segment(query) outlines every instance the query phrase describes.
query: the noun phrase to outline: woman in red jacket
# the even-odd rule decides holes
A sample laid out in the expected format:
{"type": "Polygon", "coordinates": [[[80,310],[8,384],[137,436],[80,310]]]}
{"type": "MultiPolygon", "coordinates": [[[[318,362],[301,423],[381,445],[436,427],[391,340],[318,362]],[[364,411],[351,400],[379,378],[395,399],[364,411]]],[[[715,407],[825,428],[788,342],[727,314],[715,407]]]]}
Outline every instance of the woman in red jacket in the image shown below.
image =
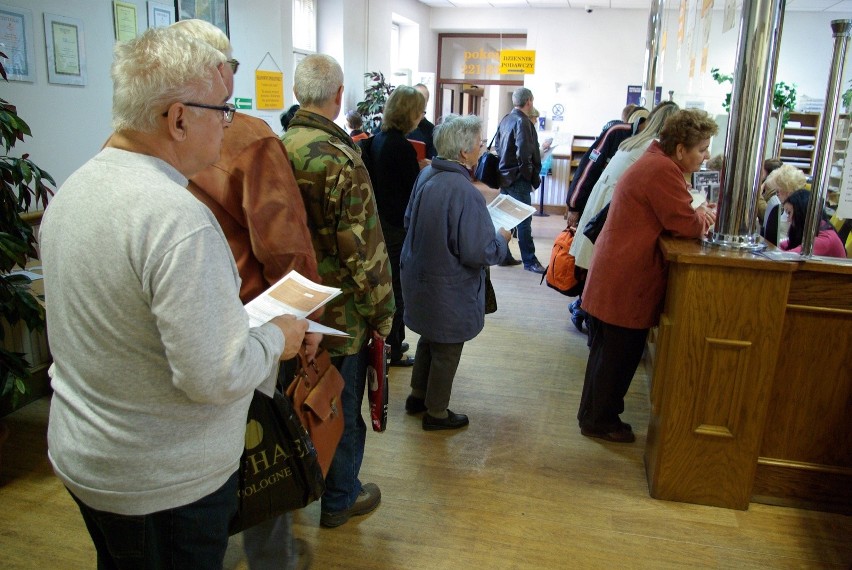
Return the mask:
{"type": "Polygon", "coordinates": [[[627,443],[635,441],[631,426],[620,420],[619,415],[624,409],[624,397],[642,356],[648,330],[657,323],[666,291],[667,265],[658,246],[658,239],[663,232],[690,238],[703,236],[715,221],[715,205],[703,205],[694,211],[685,177],[699,169],[704,160],[708,160],[710,139],[717,131],[717,126],[707,113],[692,108],[676,112],[667,119],[659,135],[659,142],[654,142],[638,161],[626,171],[617,184],[606,223],[596,243],[581,307],[589,313],[590,351],[578,416],[581,433],[586,436],[627,443]]]}

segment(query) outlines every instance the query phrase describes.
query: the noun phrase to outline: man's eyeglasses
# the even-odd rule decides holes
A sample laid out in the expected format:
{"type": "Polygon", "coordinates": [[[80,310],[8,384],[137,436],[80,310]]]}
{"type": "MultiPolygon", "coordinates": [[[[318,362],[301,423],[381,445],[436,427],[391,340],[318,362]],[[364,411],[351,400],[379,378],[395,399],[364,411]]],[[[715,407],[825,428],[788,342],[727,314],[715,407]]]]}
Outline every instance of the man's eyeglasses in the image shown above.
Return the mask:
{"type": "Polygon", "coordinates": [[[240,63],[238,60],[234,59],[230,59],[225,62],[229,64],[231,68],[233,73],[236,74],[239,67],[240,63]]]}
{"type": "MultiPolygon", "coordinates": [[[[211,105],[199,103],[188,102],[184,102],[183,105],[191,107],[201,108],[215,110],[222,112],[225,123],[232,123],[236,110],[235,106],[229,103],[224,105],[211,105]]],[[[169,113],[165,112],[161,116],[166,117],[169,113]]]]}
{"type": "Polygon", "coordinates": [[[182,104],[187,106],[221,111],[224,115],[224,119],[226,123],[231,123],[234,117],[236,110],[235,106],[229,103],[220,106],[198,103],[186,102],[182,104]]]}

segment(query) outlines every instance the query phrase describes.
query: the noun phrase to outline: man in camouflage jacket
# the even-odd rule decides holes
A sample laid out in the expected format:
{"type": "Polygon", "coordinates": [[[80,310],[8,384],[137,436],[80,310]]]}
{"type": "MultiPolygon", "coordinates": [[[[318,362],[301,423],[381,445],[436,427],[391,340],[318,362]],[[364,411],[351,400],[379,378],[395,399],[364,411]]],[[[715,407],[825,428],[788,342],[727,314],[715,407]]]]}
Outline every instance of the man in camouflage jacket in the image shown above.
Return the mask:
{"type": "Polygon", "coordinates": [[[327,304],[321,320],[323,324],[347,332],[351,337],[324,336],[323,343],[345,380],[342,404],[345,421],[344,432],[326,479],[327,487],[321,501],[321,525],[333,528],[344,523],[352,516],[366,514],[379,506],[380,492],[375,483],[361,484],[358,478],[366,437],[366,425],[361,415],[366,373],[366,341],[373,330],[383,337],[389,333],[395,308],[387,251],[377,214],[370,180],[357,146],[346,133],[333,122],[340,112],[343,92],[343,72],[334,59],[324,55],[310,55],[300,62],[294,73],[294,92],[301,106],[283,138],[305,205],[322,284],[342,288],[342,294],[327,304]]]}

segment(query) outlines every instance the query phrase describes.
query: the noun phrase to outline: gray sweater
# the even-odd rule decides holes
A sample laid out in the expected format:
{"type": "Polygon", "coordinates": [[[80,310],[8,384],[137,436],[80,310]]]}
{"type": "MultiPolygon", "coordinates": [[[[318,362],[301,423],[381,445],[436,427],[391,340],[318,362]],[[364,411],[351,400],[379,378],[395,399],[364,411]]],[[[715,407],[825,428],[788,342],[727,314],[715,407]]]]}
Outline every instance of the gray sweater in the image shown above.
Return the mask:
{"type": "Polygon", "coordinates": [[[282,332],[272,324],[249,329],[248,317],[238,297],[240,281],[227,241],[213,215],[185,189],[187,180],[169,164],[149,156],[107,148],[74,173],[52,199],[40,227],[49,339],[55,363],[52,384],[54,390],[48,430],[49,457],[58,476],[76,496],[92,508],[127,515],[140,515],[189,504],[217,490],[236,469],[243,445],[247,410],[255,387],[272,388],[284,342],[282,332]]]}

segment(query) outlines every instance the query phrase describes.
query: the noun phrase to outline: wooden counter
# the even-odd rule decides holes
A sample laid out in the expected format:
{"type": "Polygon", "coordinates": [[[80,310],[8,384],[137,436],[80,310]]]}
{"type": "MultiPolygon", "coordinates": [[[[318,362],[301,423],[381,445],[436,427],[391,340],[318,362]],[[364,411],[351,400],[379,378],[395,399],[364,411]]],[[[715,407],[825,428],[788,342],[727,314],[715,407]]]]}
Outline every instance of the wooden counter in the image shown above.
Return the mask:
{"type": "Polygon", "coordinates": [[[660,245],[670,264],[668,291],[656,341],[651,393],[651,410],[645,459],[650,492],[656,498],[746,510],[751,500],[823,508],[826,501],[837,502],[837,494],[852,493],[852,464],[848,415],[852,405],[852,371],[849,347],[852,342],[852,265],[772,261],[754,254],[708,247],[695,240],[663,238],[660,245]]]}

